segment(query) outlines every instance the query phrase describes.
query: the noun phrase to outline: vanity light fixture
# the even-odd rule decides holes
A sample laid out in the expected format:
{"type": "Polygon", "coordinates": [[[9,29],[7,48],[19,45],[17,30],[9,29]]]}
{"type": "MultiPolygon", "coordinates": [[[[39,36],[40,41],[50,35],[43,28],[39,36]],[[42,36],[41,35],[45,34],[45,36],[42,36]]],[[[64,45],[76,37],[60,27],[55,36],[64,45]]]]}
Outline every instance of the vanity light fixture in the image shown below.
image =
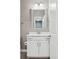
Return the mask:
{"type": "Polygon", "coordinates": [[[36,7],[41,6],[43,6],[43,4],[41,3],[36,3],[35,5],[36,7]]]}

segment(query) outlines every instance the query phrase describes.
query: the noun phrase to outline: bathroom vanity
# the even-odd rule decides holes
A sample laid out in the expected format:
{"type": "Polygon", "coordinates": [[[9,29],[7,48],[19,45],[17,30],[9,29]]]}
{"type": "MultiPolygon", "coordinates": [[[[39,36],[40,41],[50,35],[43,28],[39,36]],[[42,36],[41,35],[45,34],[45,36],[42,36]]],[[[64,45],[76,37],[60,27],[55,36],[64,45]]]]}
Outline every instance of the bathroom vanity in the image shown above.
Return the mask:
{"type": "Polygon", "coordinates": [[[27,56],[31,58],[43,58],[50,57],[50,53],[48,52],[50,52],[49,47],[50,49],[50,34],[48,32],[47,34],[45,33],[35,34],[37,33],[31,33],[27,35],[27,56]]]}

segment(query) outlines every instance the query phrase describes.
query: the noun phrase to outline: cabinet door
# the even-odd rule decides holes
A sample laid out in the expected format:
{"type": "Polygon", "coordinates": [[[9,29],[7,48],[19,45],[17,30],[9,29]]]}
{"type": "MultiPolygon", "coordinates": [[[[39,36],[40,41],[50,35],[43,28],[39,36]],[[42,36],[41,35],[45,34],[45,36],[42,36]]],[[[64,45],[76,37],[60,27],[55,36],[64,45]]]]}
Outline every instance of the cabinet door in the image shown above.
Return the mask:
{"type": "Polygon", "coordinates": [[[39,49],[40,50],[39,55],[39,57],[49,57],[49,51],[50,53],[49,48],[49,42],[47,41],[41,41],[41,45],[39,49]]]}
{"type": "Polygon", "coordinates": [[[27,56],[30,57],[37,57],[38,55],[38,51],[37,42],[35,41],[27,41],[27,56]]]}

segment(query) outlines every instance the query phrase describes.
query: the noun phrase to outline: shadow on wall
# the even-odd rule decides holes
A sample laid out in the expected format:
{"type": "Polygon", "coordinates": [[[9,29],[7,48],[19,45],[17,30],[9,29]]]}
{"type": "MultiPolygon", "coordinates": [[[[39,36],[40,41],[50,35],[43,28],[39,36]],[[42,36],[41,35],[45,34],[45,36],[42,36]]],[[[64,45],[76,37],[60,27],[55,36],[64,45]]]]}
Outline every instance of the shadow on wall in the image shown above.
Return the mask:
{"type": "Polygon", "coordinates": [[[26,49],[26,45],[25,47],[23,39],[21,36],[20,41],[20,49],[26,49]]]}
{"type": "Polygon", "coordinates": [[[27,59],[27,53],[26,52],[22,52],[21,50],[24,49],[26,49],[26,45],[25,47],[22,36],[20,39],[20,49],[21,53],[20,51],[20,59],[27,59]]]}

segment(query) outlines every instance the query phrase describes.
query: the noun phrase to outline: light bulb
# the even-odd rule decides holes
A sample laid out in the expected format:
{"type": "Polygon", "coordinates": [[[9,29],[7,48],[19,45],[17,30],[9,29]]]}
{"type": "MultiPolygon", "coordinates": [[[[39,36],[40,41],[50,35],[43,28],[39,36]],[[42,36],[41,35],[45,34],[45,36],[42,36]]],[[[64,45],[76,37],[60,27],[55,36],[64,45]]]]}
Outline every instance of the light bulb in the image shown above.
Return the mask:
{"type": "Polygon", "coordinates": [[[43,6],[43,4],[40,4],[40,6],[43,6]]]}
{"type": "Polygon", "coordinates": [[[35,6],[38,6],[38,4],[35,4],[35,6]]]}

